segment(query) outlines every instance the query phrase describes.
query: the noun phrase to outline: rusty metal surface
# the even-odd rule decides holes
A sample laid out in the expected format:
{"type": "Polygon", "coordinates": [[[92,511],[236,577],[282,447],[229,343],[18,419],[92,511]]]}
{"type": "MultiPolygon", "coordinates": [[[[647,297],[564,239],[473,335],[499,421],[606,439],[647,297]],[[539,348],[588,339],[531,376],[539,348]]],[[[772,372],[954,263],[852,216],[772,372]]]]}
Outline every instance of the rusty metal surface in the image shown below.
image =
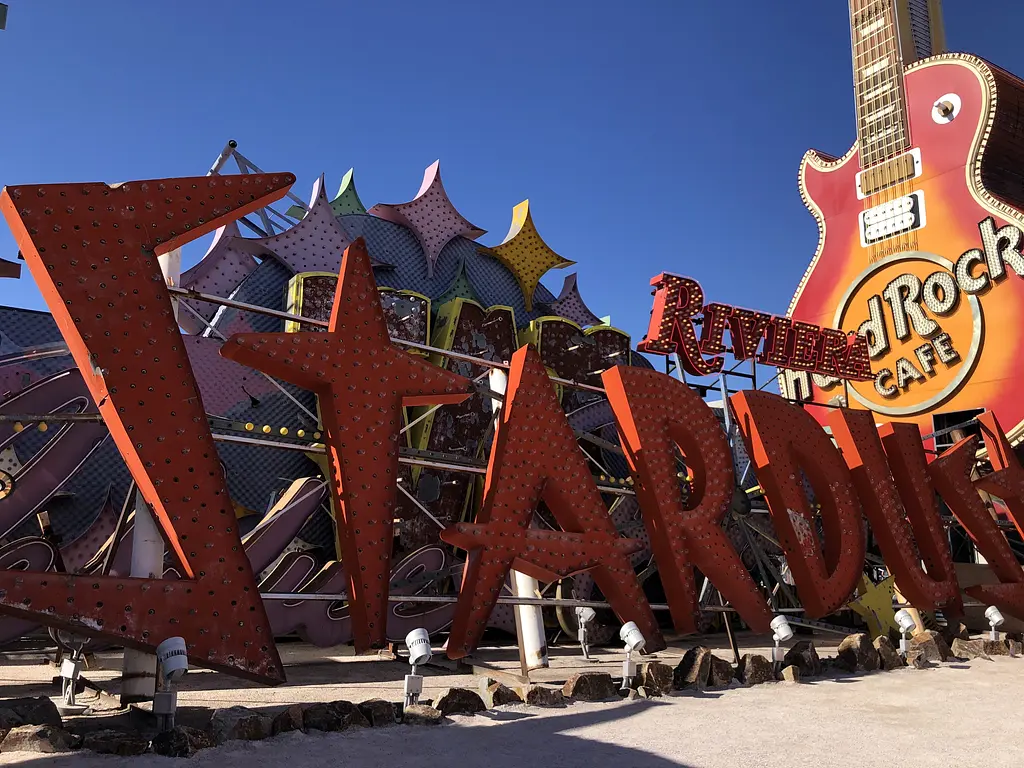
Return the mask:
{"type": "Polygon", "coordinates": [[[399,463],[398,448],[404,405],[462,402],[472,391],[468,380],[444,371],[392,345],[365,244],[360,238],[346,248],[328,333],[237,334],[222,349],[222,355],[318,394],[331,469],[333,498],[338,520],[339,545],[345,562],[353,566],[350,576],[355,645],[360,651],[385,644],[387,599],[399,463]]]}
{"type": "Polygon", "coordinates": [[[726,437],[716,417],[696,393],[680,381],[658,372],[619,366],[605,373],[602,379],[617,421],[621,441],[631,464],[638,501],[645,512],[643,516],[677,631],[684,633],[697,632],[699,613],[693,566],[701,570],[755,631],[767,632],[772,617],[762,596],[721,525],[732,504],[734,484],[733,460],[726,437]],[[676,456],[677,446],[693,477],[687,499],[681,493],[676,456]]]}
{"type": "Polygon", "coordinates": [[[248,560],[244,556],[223,472],[157,257],[283,195],[295,178],[288,173],[238,177],[203,177],[130,182],[114,186],[98,183],[5,187],[0,206],[101,413],[186,578],[177,582],[0,571],[0,610],[149,650],[170,635],[183,635],[194,663],[269,682],[281,681],[283,673],[248,560]]]}
{"type": "Polygon", "coordinates": [[[758,391],[744,391],[730,398],[737,421],[765,494],[779,540],[783,547],[803,605],[811,618],[823,618],[843,605],[855,588],[863,568],[866,549],[866,539],[863,520],[849,470],[830,439],[810,414],[777,395],[758,391]],[[806,474],[821,510],[812,508],[801,479],[806,474]],[[825,541],[820,541],[814,526],[820,515],[825,541]]]}
{"type": "Polygon", "coordinates": [[[927,464],[918,428],[907,424],[884,424],[881,437],[870,412],[835,409],[829,420],[833,435],[851,472],[862,506],[886,563],[901,593],[916,607],[923,610],[941,609],[955,617],[963,614],[962,601],[957,583],[947,536],[927,473],[927,464]]]}
{"type": "Polygon", "coordinates": [[[511,568],[548,582],[588,569],[621,621],[635,621],[647,640],[649,652],[664,648],[664,640],[628,557],[643,544],[619,536],[586,464],[536,351],[525,345],[512,356],[507,388],[489,464],[483,504],[475,523],[460,523],[441,532],[443,541],[469,551],[447,653],[452,658],[462,658],[476,647],[511,568]],[[543,501],[562,528],[561,532],[531,528],[539,502],[543,501]]]}

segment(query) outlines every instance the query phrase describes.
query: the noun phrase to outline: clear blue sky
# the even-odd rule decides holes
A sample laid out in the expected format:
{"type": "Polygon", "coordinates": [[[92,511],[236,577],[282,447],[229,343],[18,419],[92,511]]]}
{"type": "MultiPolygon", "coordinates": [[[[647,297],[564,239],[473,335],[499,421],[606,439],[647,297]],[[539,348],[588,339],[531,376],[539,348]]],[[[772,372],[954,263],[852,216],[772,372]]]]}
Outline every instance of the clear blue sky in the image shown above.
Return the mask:
{"type": "MultiPolygon", "coordinates": [[[[844,0],[635,0],[625,3],[608,0],[394,0],[390,2],[229,0],[9,0],[8,29],[0,34],[3,87],[0,96],[0,184],[70,181],[110,181],[204,174],[229,137],[263,169],[292,171],[300,178],[294,191],[305,199],[315,177],[325,171],[331,193],[350,166],[364,203],[407,201],[416,193],[425,167],[439,157],[449,195],[465,216],[489,232],[480,242],[496,245],[507,231],[513,205],[528,197],[541,235],[561,254],[578,262],[581,291],[591,307],[640,339],[650,310],[648,279],[663,270],[692,275],[702,282],[710,299],[782,312],[816,245],[816,229],[796,190],[797,163],[808,146],[841,155],[854,139],[847,10],[844,0]]],[[[974,52],[1024,76],[1024,4],[1010,0],[944,0],[949,48],[974,52]]],[[[20,281],[0,281],[0,304],[43,308],[27,270],[20,281]]],[[[0,255],[14,259],[16,249],[6,225],[0,222],[0,255]]],[[[555,270],[544,281],[557,293],[563,275],[555,270]]]]}

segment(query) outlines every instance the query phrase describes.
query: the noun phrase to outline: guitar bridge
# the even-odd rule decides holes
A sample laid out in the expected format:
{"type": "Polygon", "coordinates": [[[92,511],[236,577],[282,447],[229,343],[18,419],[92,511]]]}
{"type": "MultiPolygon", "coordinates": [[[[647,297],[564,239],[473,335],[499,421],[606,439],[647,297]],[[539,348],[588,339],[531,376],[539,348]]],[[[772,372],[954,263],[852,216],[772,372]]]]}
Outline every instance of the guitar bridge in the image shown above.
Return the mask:
{"type": "Polygon", "coordinates": [[[881,241],[897,235],[923,228],[926,224],[924,192],[919,191],[870,208],[859,214],[859,225],[862,246],[867,247],[881,241]]]}

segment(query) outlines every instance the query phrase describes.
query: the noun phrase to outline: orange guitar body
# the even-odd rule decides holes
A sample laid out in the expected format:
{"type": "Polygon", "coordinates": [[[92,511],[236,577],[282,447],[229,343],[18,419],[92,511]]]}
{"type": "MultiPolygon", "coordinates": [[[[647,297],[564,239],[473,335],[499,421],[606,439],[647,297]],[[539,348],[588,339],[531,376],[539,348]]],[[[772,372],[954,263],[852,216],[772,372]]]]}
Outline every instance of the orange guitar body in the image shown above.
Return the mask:
{"type": "MultiPolygon", "coordinates": [[[[900,185],[900,196],[923,191],[926,224],[918,230],[889,242],[864,246],[859,215],[886,197],[884,193],[861,200],[857,194],[857,175],[860,170],[857,144],[841,159],[809,151],[800,167],[800,189],[805,203],[820,224],[819,247],[794,296],[789,313],[794,319],[855,332],[870,318],[869,301],[873,296],[886,325],[888,349],[872,358],[872,369],[882,380],[846,384],[817,380],[813,388],[814,400],[824,403],[844,395],[850,407],[875,410],[878,422],[893,420],[915,422],[925,435],[933,431],[932,415],[986,408],[994,411],[1015,442],[1024,432],[1024,279],[1009,265],[982,290],[962,291],[955,306],[940,315],[918,302],[926,317],[938,325],[940,330],[898,338],[891,304],[882,297],[887,286],[902,275],[915,275],[922,283],[937,271],[955,275],[955,264],[966,251],[984,248],[978,224],[991,217],[996,229],[1009,225],[1024,228],[1024,82],[970,55],[943,53],[907,67],[904,77],[911,146],[920,152],[921,175],[900,185]],[[951,120],[935,111],[943,99],[958,107],[951,120]]],[[[984,259],[975,258],[968,274],[972,281],[986,275],[988,267],[984,259]]],[[[824,423],[830,409],[813,407],[809,409],[824,423]]],[[[940,288],[932,301],[944,307],[947,297],[940,288]]]]}

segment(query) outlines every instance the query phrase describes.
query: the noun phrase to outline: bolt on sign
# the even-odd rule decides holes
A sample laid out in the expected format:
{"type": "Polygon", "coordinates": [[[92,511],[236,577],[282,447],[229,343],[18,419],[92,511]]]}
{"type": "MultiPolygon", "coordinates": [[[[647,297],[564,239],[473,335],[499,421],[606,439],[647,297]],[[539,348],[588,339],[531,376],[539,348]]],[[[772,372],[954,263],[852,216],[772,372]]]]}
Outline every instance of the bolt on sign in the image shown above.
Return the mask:
{"type": "MultiPolygon", "coordinates": [[[[0,570],[0,612],[150,651],[168,636],[182,636],[194,664],[273,684],[284,679],[266,611],[241,540],[210,427],[156,257],[282,196],[295,178],[282,173],[140,181],[111,186],[100,183],[7,187],[0,196],[0,207],[78,365],[82,378],[166,538],[180,580],[167,580],[0,570]]],[[[1012,521],[1024,532],[1024,473],[992,413],[980,418],[994,472],[976,487],[971,478],[977,438],[966,438],[929,464],[913,429],[877,428],[864,414],[838,409],[830,417],[841,453],[810,414],[776,395],[757,391],[737,393],[730,401],[808,616],[821,619],[848,602],[864,569],[864,511],[896,582],[918,608],[961,614],[960,595],[933,492],[937,492],[974,539],[1000,583],[968,588],[966,593],[1024,619],[1024,573],[977,493],[979,486],[1005,499],[1012,521]],[[821,510],[813,509],[797,477],[807,476],[821,510]],[[814,528],[820,514],[823,542],[814,528]]],[[[402,410],[407,405],[461,402],[476,393],[471,381],[392,344],[365,243],[360,238],[345,250],[326,332],[236,334],[221,347],[222,355],[318,393],[356,649],[385,644],[402,410]]],[[[489,457],[482,508],[474,521],[447,526],[441,538],[467,552],[447,653],[458,658],[473,651],[511,568],[547,581],[588,570],[621,620],[637,622],[653,651],[665,643],[629,560],[641,543],[617,534],[536,348],[528,344],[511,355],[508,386],[489,457]],[[546,503],[561,531],[530,527],[539,501],[546,503]]],[[[699,610],[693,568],[700,568],[754,630],[767,631],[771,616],[767,601],[721,528],[735,484],[730,448],[710,408],[681,381],[649,369],[615,366],[601,373],[677,629],[692,633],[699,610]],[[677,450],[694,478],[684,500],[677,481],[677,450]]],[[[850,376],[864,374],[853,341],[844,352],[836,348],[829,361],[850,376]]],[[[746,355],[774,318],[751,320],[746,355]]],[[[687,321],[695,315],[699,286],[686,289],[687,321]]],[[[748,333],[748,317],[740,314],[738,333],[748,333]]]]}
{"type": "Polygon", "coordinates": [[[677,354],[684,371],[698,376],[719,373],[724,363],[723,352],[731,351],[737,361],[755,358],[761,363],[856,381],[867,381],[872,379],[867,340],[862,333],[849,334],[836,330],[718,303],[704,304],[704,293],[698,282],[690,278],[662,272],[650,282],[656,288],[648,333],[638,347],[641,351],[661,355],[677,354]],[[730,334],[730,348],[723,343],[726,329],[730,334]]]}

